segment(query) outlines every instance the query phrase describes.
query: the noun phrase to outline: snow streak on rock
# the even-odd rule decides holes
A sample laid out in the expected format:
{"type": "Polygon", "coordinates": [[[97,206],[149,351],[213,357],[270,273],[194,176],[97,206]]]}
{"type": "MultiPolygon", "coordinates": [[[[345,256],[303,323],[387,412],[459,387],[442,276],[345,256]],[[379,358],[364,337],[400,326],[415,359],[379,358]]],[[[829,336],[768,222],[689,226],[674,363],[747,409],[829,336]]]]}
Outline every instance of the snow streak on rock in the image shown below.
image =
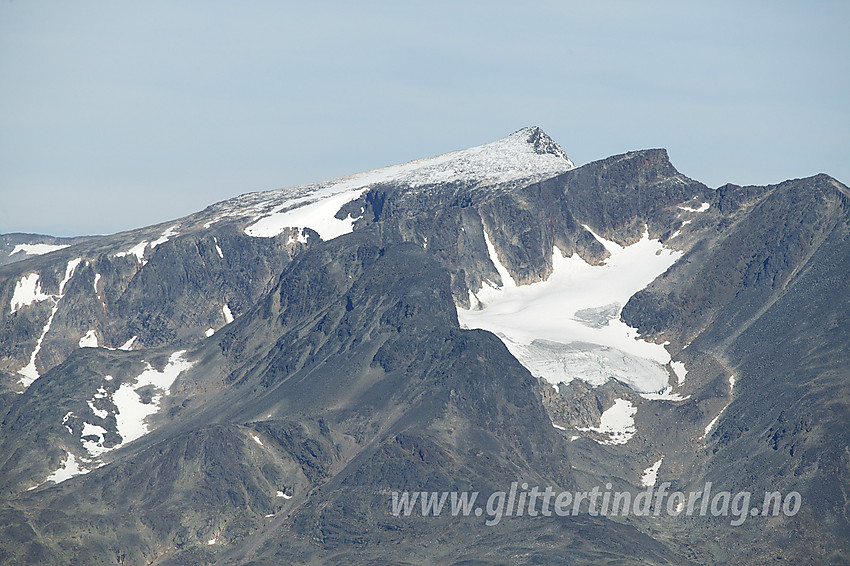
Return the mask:
{"type": "Polygon", "coordinates": [[[68,262],[66,269],[65,276],[61,282],[59,288],[59,294],[48,297],[54,302],[52,310],[39,338],[36,343],[36,346],[27,365],[17,372],[22,376],[18,381],[25,389],[40,376],[36,364],[36,360],[41,349],[45,337],[50,329],[60,303],[65,293],[65,287],[72,277],[77,267],[83,259],[77,258],[68,262]]]}

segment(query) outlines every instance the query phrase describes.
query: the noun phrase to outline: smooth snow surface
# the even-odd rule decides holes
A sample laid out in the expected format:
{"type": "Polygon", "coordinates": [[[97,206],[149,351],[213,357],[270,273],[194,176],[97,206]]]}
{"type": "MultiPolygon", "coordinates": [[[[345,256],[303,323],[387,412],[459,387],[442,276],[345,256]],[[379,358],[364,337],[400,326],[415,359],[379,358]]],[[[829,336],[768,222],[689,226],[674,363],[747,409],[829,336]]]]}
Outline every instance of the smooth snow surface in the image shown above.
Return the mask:
{"type": "Polygon", "coordinates": [[[535,375],[555,384],[578,378],[599,386],[614,376],[639,392],[659,392],[667,386],[669,374],[664,366],[670,362],[670,356],[664,346],[639,339],[637,331],[619,319],[622,308],[633,294],[645,287],[680,258],[681,252],[664,248],[659,241],[650,239],[646,232],[640,241],[625,248],[595,235],[611,254],[602,266],[592,266],[578,256],[564,257],[557,248],[553,248],[553,271],[547,280],[527,285],[516,286],[513,279],[499,260],[497,252],[485,230],[485,239],[491,259],[502,280],[502,287],[487,283],[471,297],[471,304],[483,306],[469,310],[458,308],[458,318],[463,327],[489,330],[500,337],[514,356],[535,375]]]}
{"type": "Polygon", "coordinates": [[[225,320],[227,324],[233,322],[234,318],[230,309],[228,305],[226,303],[222,308],[222,312],[225,320]]]}
{"type": "Polygon", "coordinates": [[[51,312],[33,351],[29,363],[17,372],[22,376],[18,382],[26,389],[40,376],[36,364],[36,360],[46,336],[49,331],[59,306],[60,302],[64,296],[66,286],[72,277],[77,267],[81,262],[82,258],[77,258],[68,262],[64,278],[60,283],[59,290],[59,295],[54,295],[49,297],[54,303],[51,312]]]}
{"type": "Polygon", "coordinates": [[[27,255],[42,255],[54,251],[69,247],[69,245],[59,245],[40,243],[35,244],[17,244],[9,255],[13,255],[17,253],[22,252],[27,255]]]}
{"type": "Polygon", "coordinates": [[[636,431],[634,419],[637,409],[630,401],[622,399],[615,399],[613,406],[603,412],[600,418],[600,423],[599,427],[577,428],[577,430],[584,431],[591,431],[608,435],[610,438],[600,443],[609,445],[626,444],[634,435],[636,431]]]}
{"type": "Polygon", "coordinates": [[[143,241],[127,250],[128,251],[120,252],[115,254],[116,257],[124,257],[130,255],[135,255],[138,262],[144,264],[146,261],[144,255],[146,249],[148,245],[148,241],[143,241]]]}
{"type": "Polygon", "coordinates": [[[346,191],[338,194],[322,195],[318,194],[314,197],[321,199],[310,203],[297,206],[302,199],[294,199],[282,205],[280,209],[298,206],[289,210],[274,213],[257,221],[244,230],[247,235],[257,237],[272,237],[279,234],[289,227],[296,228],[310,228],[316,231],[323,240],[329,240],[351,232],[356,219],[348,215],[343,219],[339,219],[335,216],[342,206],[360,197],[366,188],[353,191],[346,191]]]}
{"type": "Polygon", "coordinates": [[[677,385],[681,387],[684,383],[688,371],[683,362],[676,361],[672,361],[670,364],[674,372],[677,377],[677,385]]]}
{"type": "Polygon", "coordinates": [[[134,344],[138,337],[139,336],[134,336],[131,338],[117,349],[127,351],[131,350],[134,344]]]}
{"type": "Polygon", "coordinates": [[[89,330],[84,336],[80,338],[79,343],[80,348],[88,347],[92,347],[94,348],[98,347],[98,340],[95,330],[89,330]]]}
{"type": "Polygon", "coordinates": [[[110,449],[103,447],[104,437],[107,432],[107,430],[102,427],[85,422],[82,434],[82,440],[83,446],[92,458],[98,457],[101,454],[109,450],[110,449]],[[92,436],[98,437],[94,440],[85,438],[92,436]]]}
{"type": "Polygon", "coordinates": [[[505,138],[489,144],[327,181],[280,191],[277,195],[288,195],[288,199],[269,210],[257,215],[252,224],[245,228],[245,234],[256,237],[271,237],[282,233],[287,228],[310,228],[316,231],[324,241],[351,232],[354,221],[363,213],[363,209],[338,220],[335,215],[344,205],[357,199],[372,186],[380,184],[392,184],[414,188],[457,180],[473,185],[488,186],[518,182],[531,182],[548,178],[575,167],[559,147],[553,144],[540,152],[527,140],[536,133],[534,128],[525,128],[505,138]]]}
{"type": "Polygon", "coordinates": [[[118,433],[122,438],[122,445],[130,442],[148,433],[149,429],[145,419],[149,416],[158,412],[163,395],[168,394],[171,386],[180,374],[193,366],[195,362],[189,362],[183,358],[184,351],[179,351],[172,354],[162,372],[158,371],[148,364],[147,369],[135,379],[135,383],[123,383],[113,395],[112,400],[117,408],[116,418],[118,433]],[[153,386],[157,392],[152,396],[150,403],[144,404],[137,390],[147,386],[153,386]]]}
{"type": "Polygon", "coordinates": [[[67,457],[60,465],[60,467],[48,476],[45,481],[52,481],[58,484],[72,477],[83,474],[88,473],[89,470],[84,469],[77,463],[76,458],[73,453],[67,452],[67,457]]]}
{"type": "Polygon", "coordinates": [[[164,243],[168,241],[172,237],[178,235],[177,229],[179,225],[175,225],[168,228],[162,233],[160,237],[150,243],[151,249],[153,249],[159,245],[164,243]]]}
{"type": "Polygon", "coordinates": [[[644,487],[652,487],[656,485],[658,472],[662,463],[664,458],[663,459],[663,455],[659,460],[652,465],[646,468],[643,472],[641,479],[641,485],[644,487]]]}
{"type": "Polygon", "coordinates": [[[10,305],[10,310],[13,314],[19,309],[25,306],[51,298],[52,296],[42,292],[39,280],[39,275],[36,273],[31,273],[24,276],[16,283],[10,305]]]}
{"type": "Polygon", "coordinates": [[[707,211],[710,207],[710,203],[704,202],[697,208],[690,207],[686,206],[679,206],[678,209],[684,210],[688,212],[701,213],[707,211]]]}

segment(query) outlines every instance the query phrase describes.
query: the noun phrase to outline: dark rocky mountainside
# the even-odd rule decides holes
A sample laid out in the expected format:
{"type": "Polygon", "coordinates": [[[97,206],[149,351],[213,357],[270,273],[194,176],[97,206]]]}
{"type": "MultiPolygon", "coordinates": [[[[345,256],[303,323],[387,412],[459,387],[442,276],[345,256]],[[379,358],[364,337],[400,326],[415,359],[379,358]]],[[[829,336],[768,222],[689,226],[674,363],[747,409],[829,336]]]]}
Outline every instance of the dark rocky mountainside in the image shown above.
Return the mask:
{"type": "Polygon", "coordinates": [[[677,172],[664,150],[635,151],[578,167],[538,128],[527,128],[493,144],[305,187],[244,195],[174,222],[84,241],[0,268],[0,562],[12,564],[278,564],[282,563],[687,564],[847,563],[850,559],[848,402],[850,190],[825,174],[766,187],[708,187],[677,172]],[[654,464],[659,482],[686,493],[711,480],[716,490],[800,492],[804,504],[796,516],[754,517],[734,527],[728,517],[630,516],[506,517],[496,526],[485,526],[486,516],[392,516],[391,493],[405,490],[497,492],[516,482],[579,492],[603,485],[637,494],[654,464]]]}

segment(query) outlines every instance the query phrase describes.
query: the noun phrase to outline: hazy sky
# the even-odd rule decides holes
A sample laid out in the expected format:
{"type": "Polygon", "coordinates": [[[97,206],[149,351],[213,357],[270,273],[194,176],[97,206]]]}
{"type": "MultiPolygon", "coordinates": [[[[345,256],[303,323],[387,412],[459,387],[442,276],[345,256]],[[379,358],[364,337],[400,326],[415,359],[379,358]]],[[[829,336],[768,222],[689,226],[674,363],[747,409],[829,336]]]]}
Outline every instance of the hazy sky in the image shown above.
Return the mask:
{"type": "Polygon", "coordinates": [[[713,187],[724,183],[763,184],[825,172],[850,184],[850,2],[524,2],[392,2],[173,1],[154,2],[0,0],[0,232],[23,231],[65,235],[115,232],[176,218],[239,193],[290,186],[375,168],[492,141],[527,125],[540,125],[579,164],[634,149],[665,146],[678,170],[713,187]]]}

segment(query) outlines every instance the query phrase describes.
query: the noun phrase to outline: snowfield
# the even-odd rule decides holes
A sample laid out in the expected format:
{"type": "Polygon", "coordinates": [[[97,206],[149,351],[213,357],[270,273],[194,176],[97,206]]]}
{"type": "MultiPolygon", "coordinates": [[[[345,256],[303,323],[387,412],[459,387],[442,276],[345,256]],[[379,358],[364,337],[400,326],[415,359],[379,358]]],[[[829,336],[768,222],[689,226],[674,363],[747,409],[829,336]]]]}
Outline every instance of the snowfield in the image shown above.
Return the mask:
{"type": "Polygon", "coordinates": [[[615,399],[613,406],[604,411],[601,415],[600,420],[600,425],[596,427],[577,428],[577,430],[584,432],[590,431],[607,435],[608,439],[602,441],[601,444],[611,445],[626,444],[634,435],[636,431],[634,419],[637,409],[630,401],[622,399],[615,399]]]}
{"type": "Polygon", "coordinates": [[[117,432],[122,438],[122,445],[141,437],[149,432],[148,425],[145,421],[147,417],[158,412],[163,395],[168,394],[172,384],[182,372],[193,367],[194,363],[183,359],[184,350],[172,353],[163,371],[158,371],[148,364],[147,369],[135,379],[135,383],[123,383],[113,395],[112,400],[117,408],[115,416],[117,423],[117,432]],[[148,403],[143,403],[138,390],[147,386],[152,386],[157,390],[148,403]]]}
{"type": "Polygon", "coordinates": [[[458,308],[458,317],[463,327],[489,330],[501,338],[513,355],[535,375],[555,384],[578,378],[599,386],[614,377],[641,393],[654,393],[666,389],[670,375],[666,367],[672,359],[664,346],[639,339],[638,332],[620,320],[620,312],[631,296],[663,273],[681,257],[681,252],[665,248],[658,240],[651,240],[646,232],[640,241],[625,247],[593,234],[611,254],[603,265],[595,266],[587,263],[576,254],[565,258],[557,248],[553,249],[553,271],[547,280],[518,287],[502,263],[485,229],[485,240],[493,263],[502,280],[502,286],[490,281],[473,295],[472,310],[458,308]]]}
{"type": "Polygon", "coordinates": [[[42,292],[39,280],[39,273],[31,273],[24,276],[16,283],[12,298],[10,302],[10,312],[14,313],[21,308],[53,297],[42,292]]]}
{"type": "Polygon", "coordinates": [[[643,472],[641,479],[641,485],[644,487],[654,487],[657,481],[658,472],[660,468],[664,458],[663,456],[652,465],[646,468],[643,472]]]}
{"type": "Polygon", "coordinates": [[[54,244],[39,243],[35,244],[16,244],[9,256],[22,252],[26,255],[41,255],[69,247],[69,244],[60,245],[54,244]]]}

